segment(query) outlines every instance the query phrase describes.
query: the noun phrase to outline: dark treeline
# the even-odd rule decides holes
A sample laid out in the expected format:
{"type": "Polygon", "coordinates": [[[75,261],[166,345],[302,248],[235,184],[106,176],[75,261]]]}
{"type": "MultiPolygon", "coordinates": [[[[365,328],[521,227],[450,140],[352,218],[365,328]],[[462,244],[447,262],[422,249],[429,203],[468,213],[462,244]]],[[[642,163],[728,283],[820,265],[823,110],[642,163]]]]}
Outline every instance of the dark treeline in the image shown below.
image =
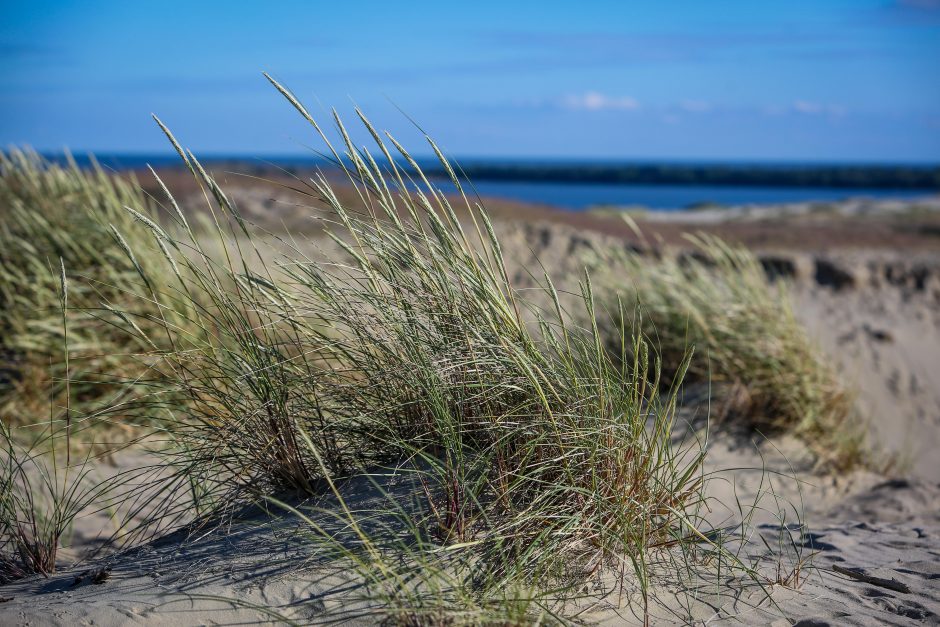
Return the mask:
{"type": "MultiPolygon", "coordinates": [[[[940,189],[940,166],[870,166],[866,165],[798,166],[645,164],[556,164],[471,162],[461,164],[464,174],[472,181],[505,181],[634,184],[705,185],[791,187],[868,188],[919,189],[931,190],[940,189]]],[[[433,168],[434,176],[446,176],[442,168],[433,168]]]]}

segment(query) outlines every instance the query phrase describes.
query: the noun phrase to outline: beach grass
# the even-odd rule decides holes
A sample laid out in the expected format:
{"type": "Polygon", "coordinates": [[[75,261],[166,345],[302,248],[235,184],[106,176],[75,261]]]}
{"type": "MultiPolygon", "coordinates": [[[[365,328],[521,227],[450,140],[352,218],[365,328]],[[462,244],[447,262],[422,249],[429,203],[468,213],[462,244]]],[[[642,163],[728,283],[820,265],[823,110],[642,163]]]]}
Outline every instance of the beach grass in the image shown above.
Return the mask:
{"type": "MultiPolygon", "coordinates": [[[[687,383],[711,383],[711,399],[720,410],[713,415],[731,426],[759,432],[767,437],[787,433],[800,437],[823,465],[839,472],[864,461],[865,448],[851,395],[835,371],[795,317],[785,281],[771,282],[753,252],[709,235],[689,235],[689,251],[676,254],[646,254],[641,252],[605,251],[602,260],[595,259],[597,281],[606,295],[606,306],[617,312],[627,303],[626,311],[637,314],[628,323],[648,335],[659,351],[665,372],[674,372],[684,365],[684,353],[693,345],[697,355],[688,368],[687,383]]],[[[616,324],[608,331],[615,348],[619,330],[616,324]]]]}
{"type": "MultiPolygon", "coordinates": [[[[199,293],[204,303],[173,314],[194,316],[184,325],[160,329],[173,339],[180,329],[204,329],[199,341],[184,335],[188,350],[162,353],[163,372],[189,400],[174,422],[164,422],[168,462],[197,480],[205,512],[227,511],[239,503],[329,492],[355,540],[353,549],[311,523],[312,540],[334,547],[356,573],[371,581],[376,610],[395,622],[421,624],[430,616],[462,622],[489,607],[509,608],[507,591],[514,591],[523,613],[557,611],[560,599],[585,596],[585,585],[607,574],[628,571],[644,604],[655,564],[689,565],[696,550],[719,556],[732,567],[735,561],[703,527],[704,484],[701,443],[673,440],[682,366],[665,382],[646,338],[622,326],[620,360],[612,358],[600,333],[591,278],[582,278],[578,313],[566,312],[548,275],[538,285],[554,306],[544,311],[512,287],[498,238],[484,210],[466,196],[459,210],[426,179],[412,156],[389,135],[382,135],[360,114],[360,122],[375,141],[375,154],[354,146],[339,116],[333,120],[342,142],[338,150],[292,93],[274,85],[313,126],[360,199],[354,206],[341,202],[325,175],[306,181],[308,192],[329,208],[321,220],[333,253],[311,256],[287,237],[275,236],[278,251],[263,250],[271,237],[249,223],[192,154],[180,149],[181,156],[214,203],[212,232],[196,234],[185,222],[175,225],[180,240],[157,228],[179,280],[174,294],[199,293]],[[362,531],[359,515],[335,486],[341,481],[392,464],[417,482],[420,506],[377,535],[362,531]],[[209,238],[219,241],[223,257],[207,252],[209,238]]],[[[460,181],[434,143],[428,143],[459,188],[460,181]]]]}
{"type": "MultiPolygon", "coordinates": [[[[271,83],[312,126],[358,200],[344,202],[324,174],[302,182],[304,192],[328,209],[313,214],[330,244],[301,243],[289,233],[271,233],[248,222],[211,174],[158,122],[209,200],[208,219],[195,225],[164,186],[156,205],[101,173],[59,168],[18,152],[6,159],[3,185],[14,211],[8,241],[45,241],[34,250],[20,246],[3,268],[36,266],[34,279],[17,277],[16,311],[4,321],[14,332],[10,349],[21,362],[31,347],[58,367],[44,383],[61,399],[48,411],[50,431],[66,439],[120,419],[143,429],[135,435],[160,460],[149,484],[120,477],[94,485],[93,499],[135,511],[142,496],[159,505],[134,530],[219,519],[253,503],[296,513],[310,541],[344,573],[366,583],[357,601],[365,613],[393,624],[510,624],[570,622],[586,607],[616,598],[648,617],[657,580],[700,583],[703,574],[763,586],[765,579],[726,540],[741,529],[715,529],[706,522],[705,442],[676,437],[682,383],[694,361],[692,352],[635,326],[623,307],[600,306],[596,279],[585,272],[573,301],[562,298],[547,273],[524,293],[513,286],[497,233],[480,204],[462,192],[460,179],[434,142],[427,141],[463,198],[457,207],[430,182],[406,149],[359,114],[361,127],[374,139],[373,151],[357,147],[335,113],[333,140],[286,87],[271,83]],[[342,486],[382,472],[411,487],[406,497],[376,484],[383,511],[362,510],[342,486]],[[46,212],[22,200],[49,197],[56,207],[75,200],[86,223],[46,226],[46,212]],[[333,501],[324,514],[341,528],[323,524],[297,504],[324,495],[333,501]],[[30,315],[54,330],[39,341],[30,315]],[[48,256],[60,259],[52,279],[44,274],[48,256]]],[[[30,537],[18,521],[40,519],[44,510],[21,495],[34,493],[24,468],[39,458],[14,447],[15,437],[6,428],[4,486],[23,486],[0,516],[5,559],[22,573],[50,573],[61,536],[60,522],[30,537]],[[34,544],[43,548],[37,559],[15,557],[34,544]]],[[[92,502],[45,480],[46,492],[63,525],[92,502]]],[[[26,423],[37,415],[22,410],[9,423],[26,423]]]]}
{"type": "MultiPolygon", "coordinates": [[[[145,222],[154,223],[157,208],[139,189],[135,182],[114,177],[96,165],[84,171],[71,161],[62,165],[45,160],[33,151],[15,150],[0,154],[0,414],[8,426],[43,426],[50,420],[66,420],[65,405],[70,405],[70,420],[94,420],[101,438],[115,442],[134,438],[139,426],[148,424],[152,417],[136,406],[136,398],[151,392],[141,381],[142,377],[154,384],[148,354],[164,346],[166,338],[148,332],[161,313],[147,297],[149,291],[136,266],[165,263],[145,222]],[[63,302],[63,276],[69,275],[68,303],[63,302]],[[132,334],[115,324],[137,326],[132,334]],[[133,214],[124,209],[128,206],[137,208],[133,214]]],[[[42,431],[25,429],[18,434],[42,431]]]]}

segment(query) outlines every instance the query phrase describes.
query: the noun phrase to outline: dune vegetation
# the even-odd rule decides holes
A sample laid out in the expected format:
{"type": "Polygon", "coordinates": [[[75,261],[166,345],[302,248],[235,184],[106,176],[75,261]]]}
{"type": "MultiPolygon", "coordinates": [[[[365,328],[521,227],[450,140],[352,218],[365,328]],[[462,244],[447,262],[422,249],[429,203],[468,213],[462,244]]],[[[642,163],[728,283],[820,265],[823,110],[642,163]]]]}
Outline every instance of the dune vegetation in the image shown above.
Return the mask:
{"type": "MultiPolygon", "coordinates": [[[[360,122],[376,143],[373,152],[354,146],[338,115],[334,121],[342,143],[337,149],[294,95],[271,81],[320,136],[360,201],[341,202],[332,182],[322,175],[297,184],[328,208],[318,216],[325,243],[312,246],[289,234],[268,232],[247,222],[213,177],[162,127],[210,201],[207,220],[193,221],[170,194],[152,201],[105,173],[53,166],[23,152],[5,156],[0,186],[4,369],[4,462],[0,470],[0,568],[6,578],[54,570],[62,530],[82,508],[143,498],[158,504],[136,528],[218,519],[252,503],[295,512],[307,528],[306,538],[362,582],[362,610],[394,624],[513,624],[566,621],[584,604],[618,593],[645,613],[656,578],[682,582],[709,572],[717,580],[738,572],[738,585],[767,582],[726,543],[726,532],[707,525],[703,442],[675,437],[680,395],[685,377],[721,376],[742,383],[750,398],[751,415],[811,440],[841,427],[840,398],[790,323],[772,289],[760,286],[745,254],[709,241],[714,263],[654,267],[640,258],[623,260],[640,305],[614,298],[621,288],[585,273],[572,311],[547,274],[538,281],[539,300],[513,288],[497,233],[482,206],[465,196],[460,207],[435,189],[406,150],[360,115],[360,122]],[[149,483],[128,488],[119,477],[75,491],[76,480],[31,481],[30,466],[55,445],[21,447],[19,432],[38,423],[52,442],[81,437],[90,442],[120,424],[158,460],[149,483]],[[355,479],[374,482],[386,508],[361,512],[343,486],[355,479]],[[342,532],[318,523],[298,503],[326,495],[342,532]],[[375,476],[391,474],[410,487],[406,498],[379,487],[375,476]],[[715,263],[735,271],[735,280],[713,281],[715,263]],[[711,357],[712,371],[701,371],[692,348],[711,357]],[[742,311],[742,317],[713,315],[718,311],[742,311]],[[28,523],[55,518],[52,527],[28,523]]],[[[429,144],[458,190],[461,181],[435,144],[429,144]]],[[[88,454],[74,461],[54,457],[52,467],[90,463],[88,454]]],[[[115,508],[126,516],[141,510],[133,505],[115,508]]]]}
{"type": "Polygon", "coordinates": [[[153,372],[149,355],[156,347],[165,348],[166,337],[155,335],[153,322],[160,312],[146,293],[146,284],[136,268],[165,262],[163,256],[152,245],[152,234],[138,217],[154,216],[154,206],[134,182],[120,179],[97,167],[85,172],[72,163],[63,166],[47,162],[33,152],[16,150],[0,156],[0,403],[0,414],[7,426],[30,426],[35,434],[52,421],[73,420],[94,423],[95,431],[114,443],[134,437],[134,425],[144,425],[151,416],[135,400],[149,392],[153,372]],[[120,327],[127,324],[138,327],[130,334],[120,327]],[[124,207],[136,207],[137,217],[124,207]]]}
{"type": "Polygon", "coordinates": [[[606,298],[604,306],[612,312],[627,311],[632,320],[614,323],[606,334],[616,344],[621,324],[638,330],[658,348],[665,373],[687,369],[686,382],[710,385],[709,397],[719,410],[711,415],[728,426],[768,436],[790,433],[802,439],[819,461],[834,470],[844,470],[864,461],[864,447],[851,396],[829,363],[794,316],[786,283],[771,283],[756,256],[743,247],[731,245],[711,235],[689,236],[690,253],[653,255],[619,250],[604,251],[601,259],[591,259],[595,281],[606,298]],[[686,367],[685,356],[689,346],[695,346],[697,356],[686,367]]]}

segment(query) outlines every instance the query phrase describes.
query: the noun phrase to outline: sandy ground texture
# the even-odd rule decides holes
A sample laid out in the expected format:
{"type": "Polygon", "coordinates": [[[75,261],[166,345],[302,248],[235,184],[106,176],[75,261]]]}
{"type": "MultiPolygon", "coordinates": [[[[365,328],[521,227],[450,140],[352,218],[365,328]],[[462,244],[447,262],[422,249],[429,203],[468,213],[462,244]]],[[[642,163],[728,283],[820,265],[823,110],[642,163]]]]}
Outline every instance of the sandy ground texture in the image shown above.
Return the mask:
{"type": "MultiPolygon", "coordinates": [[[[839,477],[817,475],[795,441],[754,442],[728,433],[710,433],[708,469],[717,473],[710,487],[714,505],[709,520],[718,526],[734,520],[736,502],[751,503],[760,498],[744,551],[762,564],[770,582],[778,569],[786,576],[802,558],[799,589],[770,583],[772,603],[756,588],[734,597],[724,590],[700,590],[685,607],[667,584],[655,589],[661,603],[652,613],[655,624],[732,622],[782,625],[907,625],[940,623],[940,460],[935,452],[940,444],[940,250],[935,209],[888,206],[882,209],[864,210],[743,210],[723,217],[647,220],[641,226],[651,239],[677,243],[676,233],[704,226],[754,247],[771,276],[792,282],[797,316],[838,365],[843,377],[857,392],[870,440],[879,449],[877,469],[839,477]],[[779,541],[780,511],[790,512],[784,522],[796,522],[786,502],[803,511],[808,532],[794,535],[780,559],[768,554],[761,536],[771,547],[779,541]]],[[[0,587],[0,623],[15,625],[126,625],[251,624],[278,621],[271,611],[300,623],[375,624],[377,617],[362,598],[363,582],[325,556],[296,515],[249,513],[225,526],[177,533],[102,560],[84,562],[47,578],[35,577],[0,587]]],[[[554,219],[543,211],[524,222],[503,220],[499,226],[506,250],[523,266],[538,256],[553,276],[576,272],[580,251],[603,246],[637,246],[637,238],[622,220],[596,217],[554,219]]],[[[585,622],[615,625],[640,623],[635,613],[606,602],[581,614],[585,622]]],[[[354,508],[382,510],[382,498],[368,484],[352,481],[342,489],[354,508]]],[[[90,519],[79,522],[79,537],[101,522],[90,519]]],[[[255,212],[263,212],[268,192],[255,197],[255,212]]],[[[295,209],[283,209],[283,222],[294,222],[295,209]]],[[[337,509],[328,497],[317,505],[337,509]]],[[[322,524],[338,524],[336,517],[326,516],[322,524]]]]}
{"type": "MultiPolygon", "coordinates": [[[[782,502],[804,499],[809,532],[793,535],[796,545],[780,549],[775,499],[768,496],[767,473],[755,470],[724,473],[713,482],[716,523],[721,523],[722,507],[736,498],[751,504],[759,492],[764,494],[744,552],[760,560],[772,603],[755,584],[714,589],[710,583],[687,597],[668,584],[654,587],[653,624],[713,623],[732,620],[746,624],[859,625],[907,625],[940,621],[940,486],[922,481],[859,475],[841,482],[801,473],[801,484],[786,478],[776,480],[773,491],[782,502]],[[802,558],[800,590],[772,583],[773,578],[789,576],[798,560],[802,558]],[[835,566],[881,580],[861,580],[833,570],[835,566]],[[762,535],[775,552],[767,552],[757,536],[762,535]]],[[[313,540],[306,524],[291,514],[250,512],[226,526],[172,535],[107,559],[68,568],[50,577],[24,580],[1,588],[0,617],[6,625],[174,625],[213,624],[234,625],[278,622],[285,618],[298,623],[376,624],[382,616],[376,605],[365,600],[364,581],[324,553],[324,547],[313,540]]],[[[793,459],[762,446],[762,457],[751,444],[718,439],[712,448],[710,467],[725,468],[732,464],[793,472],[793,459]]],[[[367,481],[353,479],[339,487],[351,509],[376,512],[388,507],[388,501],[367,481]]],[[[580,616],[585,623],[640,624],[637,606],[618,605],[613,595],[580,616]]],[[[300,508],[339,539],[352,534],[342,521],[315,508],[338,509],[334,498],[326,498],[300,508]]],[[[398,503],[407,503],[411,488],[404,489],[387,476],[376,478],[398,503]]],[[[784,451],[793,443],[781,442],[777,448],[784,451]]]]}

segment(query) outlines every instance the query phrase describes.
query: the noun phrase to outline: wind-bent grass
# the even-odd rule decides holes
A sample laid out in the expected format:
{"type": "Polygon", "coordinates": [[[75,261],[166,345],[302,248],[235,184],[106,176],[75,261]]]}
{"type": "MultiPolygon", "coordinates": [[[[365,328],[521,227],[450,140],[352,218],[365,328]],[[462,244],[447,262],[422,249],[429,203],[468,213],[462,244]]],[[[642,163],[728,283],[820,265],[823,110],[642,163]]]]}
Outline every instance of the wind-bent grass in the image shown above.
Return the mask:
{"type": "MultiPolygon", "coordinates": [[[[579,300],[589,327],[579,329],[562,306],[549,276],[540,285],[554,306],[546,312],[521,297],[509,282],[501,247],[484,210],[466,198],[458,211],[424,176],[412,157],[388,134],[383,138],[360,113],[361,121],[375,141],[382,165],[367,150],[354,147],[339,117],[334,117],[345,151],[340,154],[293,94],[271,82],[318,132],[359,196],[359,206],[345,206],[322,174],[307,183],[308,191],[330,207],[323,226],[340,253],[327,260],[309,257],[285,238],[273,256],[211,176],[163,127],[184,162],[216,204],[211,210],[222,259],[207,252],[206,235],[194,233],[181,212],[172,232],[151,225],[179,283],[169,293],[191,297],[181,310],[154,290],[153,299],[182,324],[166,324],[158,331],[182,349],[163,351],[153,368],[189,400],[162,428],[175,445],[166,458],[195,487],[198,505],[211,513],[241,502],[285,493],[332,493],[353,548],[309,520],[315,541],[332,548],[348,567],[368,581],[369,599],[381,601],[378,612],[403,625],[432,621],[478,622],[481,612],[512,605],[521,617],[558,610],[557,603],[586,596],[585,587],[592,580],[609,594],[611,573],[622,590],[625,570],[645,608],[656,567],[668,562],[675,578],[705,553],[729,569],[744,566],[700,527],[704,495],[701,446],[680,446],[672,440],[679,386],[689,359],[684,358],[665,385],[645,339],[620,326],[619,359],[612,359],[599,329],[591,280],[585,274],[579,300]],[[335,481],[390,462],[418,479],[422,506],[401,516],[383,535],[366,531],[355,507],[347,504],[335,481]]],[[[460,182],[435,144],[429,143],[460,190],[460,182]]],[[[145,283],[153,285],[150,267],[134,263],[145,283]]]]}
{"type": "Polygon", "coordinates": [[[28,438],[19,433],[26,427],[11,428],[0,422],[0,585],[35,574],[50,576],[62,564],[90,558],[151,539],[157,534],[177,528],[194,519],[191,490],[186,478],[158,463],[159,459],[138,453],[139,465],[122,469],[113,469],[93,453],[95,446],[85,446],[83,454],[77,455],[59,443],[67,437],[93,439],[101,434],[100,428],[87,421],[74,426],[51,420],[45,427],[32,429],[28,438]],[[77,540],[72,535],[77,522],[83,523],[83,532],[77,540]],[[83,518],[89,518],[97,523],[93,528],[83,518]]]}
{"type": "Polygon", "coordinates": [[[31,151],[0,152],[0,415],[7,425],[23,426],[46,422],[69,397],[71,417],[80,422],[110,407],[109,420],[98,420],[99,431],[107,425],[111,438],[127,439],[129,426],[146,422],[144,414],[133,409],[137,397],[150,392],[136,379],[152,370],[142,355],[153,351],[155,345],[165,348],[166,337],[154,334],[151,319],[161,317],[154,304],[146,300],[148,289],[134,266],[140,264],[152,267],[166,262],[153,242],[153,235],[143,222],[152,222],[155,208],[133,183],[114,178],[98,168],[85,172],[72,163],[64,167],[47,162],[31,151]],[[61,307],[60,274],[66,271],[70,277],[69,307],[61,307]],[[68,354],[71,370],[67,377],[63,315],[68,321],[68,354]],[[115,327],[115,323],[138,326],[131,334],[115,327]],[[135,257],[129,258],[124,248],[133,248],[135,257]],[[128,212],[124,206],[136,207],[137,215],[128,212]],[[66,381],[72,387],[66,395],[66,381]]]}
{"type": "Polygon", "coordinates": [[[48,575],[56,571],[58,552],[76,517],[93,504],[99,501],[109,490],[108,482],[88,482],[92,466],[87,455],[82,462],[74,465],[58,463],[54,450],[48,441],[52,434],[48,430],[28,446],[19,446],[7,425],[0,423],[0,521],[0,585],[33,574],[48,575]]]}
{"type": "MultiPolygon", "coordinates": [[[[560,622],[615,593],[647,614],[656,598],[650,591],[659,576],[680,587],[709,572],[716,582],[732,572],[760,584],[753,566],[723,544],[726,535],[704,523],[703,446],[674,441],[679,389],[691,356],[679,350],[666,378],[644,335],[629,328],[622,308],[610,324],[596,306],[592,279],[585,273],[575,311],[567,311],[547,274],[538,284],[551,306],[541,308],[511,285],[499,241],[484,210],[465,196],[457,208],[427,180],[414,160],[390,135],[381,136],[360,113],[361,122],[374,139],[378,157],[354,146],[339,117],[334,120],[343,144],[338,151],[291,92],[271,81],[315,129],[359,196],[358,205],[343,204],[324,175],[306,182],[307,192],[330,207],[320,219],[336,252],[308,254],[289,237],[266,233],[246,222],[211,175],[162,127],[213,205],[209,230],[194,229],[167,190],[169,218],[158,223],[141,197],[117,214],[90,218],[107,235],[87,258],[52,240],[69,277],[97,277],[95,295],[72,291],[56,312],[105,308],[117,354],[132,352],[147,374],[133,377],[140,389],[87,411],[66,403],[65,434],[70,438],[73,414],[96,418],[160,416],[153,436],[161,438],[165,473],[140,489],[119,478],[93,500],[117,498],[123,507],[138,510],[144,497],[160,503],[150,523],[223,513],[261,499],[298,513],[328,565],[363,583],[352,596],[364,613],[398,624],[560,622]],[[377,485],[383,516],[363,510],[342,485],[391,465],[393,485],[407,483],[406,492],[377,485]],[[333,499],[318,518],[293,505],[298,494],[333,499]],[[184,506],[175,503],[183,487],[189,491],[184,506]],[[616,340],[601,331],[616,327],[616,340]]],[[[5,486],[25,485],[22,455],[9,446],[4,495],[14,495],[0,515],[4,539],[33,571],[49,571],[48,547],[57,547],[62,524],[30,534],[18,523],[41,511],[5,486]],[[45,552],[30,562],[36,536],[45,552]]],[[[66,508],[54,520],[68,522],[86,498],[62,498],[55,482],[46,482],[56,507],[66,508]]],[[[20,200],[21,216],[10,222],[23,232],[52,237],[20,200]]],[[[67,317],[62,325],[73,369],[83,330],[67,317]]],[[[23,182],[12,175],[3,185],[12,193],[41,179],[25,160],[23,182]]],[[[71,383],[70,399],[96,395],[85,374],[71,383]]],[[[436,146],[428,141],[459,190],[461,182],[436,146]]],[[[74,175],[44,166],[71,185],[84,189],[74,175]]],[[[125,362],[102,363],[123,382],[125,362]]],[[[112,337],[90,334],[97,347],[112,337]]],[[[25,250],[33,264],[43,253],[25,250]]]]}
{"type": "MultiPolygon", "coordinates": [[[[612,252],[597,266],[596,279],[603,288],[609,307],[620,307],[620,299],[643,312],[636,322],[659,346],[665,371],[672,372],[684,365],[683,357],[688,346],[695,346],[697,356],[689,367],[688,380],[718,383],[732,418],[768,434],[791,433],[803,439],[822,462],[834,469],[845,469],[859,462],[863,454],[860,429],[851,421],[852,401],[833,369],[809,338],[794,316],[785,283],[770,284],[756,256],[742,247],[735,247],[711,236],[690,237],[695,254],[654,258],[648,255],[612,252]]],[[[615,324],[608,332],[615,345],[619,331],[615,324]]]]}
{"type": "Polygon", "coordinates": [[[157,331],[172,325],[180,337],[187,333],[180,325],[186,319],[173,316],[199,298],[181,300],[171,293],[162,277],[173,275],[153,231],[165,232],[155,221],[155,207],[132,182],[125,182],[96,167],[88,172],[71,163],[64,167],[46,161],[33,152],[14,150],[0,155],[0,426],[0,577],[9,580],[35,573],[52,574],[75,518],[107,510],[112,514],[98,538],[111,546],[130,543],[192,516],[170,501],[190,502],[180,491],[183,479],[156,467],[142,467],[102,478],[99,456],[114,452],[147,434],[156,419],[182,402],[159,371],[162,352],[184,348],[157,331]],[[157,289],[174,308],[162,310],[154,296],[157,289]],[[155,271],[156,280],[146,281],[139,270],[145,265],[155,271]]]}

